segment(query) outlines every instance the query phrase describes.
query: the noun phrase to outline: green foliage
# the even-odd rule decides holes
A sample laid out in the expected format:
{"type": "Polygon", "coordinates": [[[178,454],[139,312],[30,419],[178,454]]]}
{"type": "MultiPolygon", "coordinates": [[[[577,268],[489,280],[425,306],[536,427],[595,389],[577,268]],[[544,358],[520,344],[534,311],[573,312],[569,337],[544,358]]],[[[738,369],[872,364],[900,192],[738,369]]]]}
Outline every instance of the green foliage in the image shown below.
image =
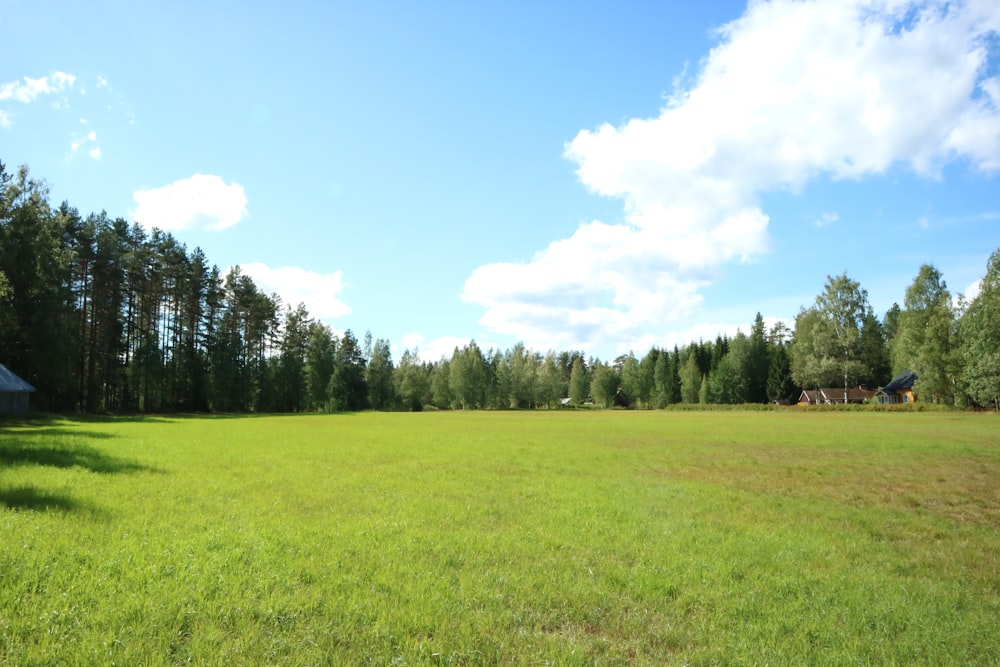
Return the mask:
{"type": "Polygon", "coordinates": [[[698,398],[698,403],[701,405],[706,405],[715,402],[713,397],[710,393],[711,384],[707,375],[702,377],[699,387],[698,398]]]}
{"type": "Polygon", "coordinates": [[[770,360],[767,384],[767,397],[769,401],[793,400],[797,392],[792,382],[789,356],[787,346],[783,343],[774,345],[770,349],[770,360]]]}
{"type": "Polygon", "coordinates": [[[420,411],[433,400],[430,394],[430,371],[420,363],[418,353],[405,350],[401,358],[400,362],[393,375],[394,391],[404,410],[420,411]]]}
{"type": "Polygon", "coordinates": [[[733,404],[747,402],[743,400],[746,391],[745,377],[740,371],[739,354],[729,354],[721,359],[717,368],[708,376],[707,381],[703,382],[699,396],[699,403],[708,403],[733,404]]]}
{"type": "Polygon", "coordinates": [[[869,304],[867,291],[843,274],[836,277],[829,277],[823,293],[818,296],[813,307],[801,310],[796,319],[795,332],[790,355],[792,378],[797,385],[807,388],[826,386],[849,387],[864,384],[879,386],[886,381],[886,353],[884,333],[869,304]]]}
{"type": "Polygon", "coordinates": [[[586,371],[584,365],[582,357],[577,356],[573,362],[569,384],[569,397],[574,405],[578,406],[583,405],[589,395],[589,386],[590,382],[586,371]]]}
{"type": "Polygon", "coordinates": [[[1000,411],[1000,249],[993,252],[989,258],[985,277],[981,281],[980,292],[969,305],[960,322],[960,355],[964,368],[964,378],[969,396],[980,406],[991,406],[1000,411]]]}
{"type": "Polygon", "coordinates": [[[770,367],[770,354],[763,316],[758,312],[751,328],[751,332],[746,342],[746,348],[741,365],[741,374],[745,382],[741,398],[742,402],[763,403],[767,401],[767,383],[770,367]]]}
{"type": "Polygon", "coordinates": [[[590,395],[596,405],[604,408],[608,408],[613,406],[620,385],[618,373],[606,364],[602,362],[597,362],[593,367],[591,376],[590,395]]]}
{"type": "Polygon", "coordinates": [[[336,338],[328,326],[320,322],[312,322],[309,326],[307,339],[306,360],[306,392],[309,410],[314,411],[326,410],[329,406],[329,387],[336,363],[336,350],[337,342],[336,338]]]}
{"type": "Polygon", "coordinates": [[[447,409],[452,407],[453,401],[453,397],[450,379],[450,362],[443,358],[439,363],[435,364],[431,373],[431,388],[432,402],[434,406],[440,409],[447,409]]]}
{"type": "Polygon", "coordinates": [[[63,218],[51,210],[48,201],[48,186],[43,182],[31,178],[26,167],[21,167],[15,177],[8,176],[0,164],[0,184],[3,188],[0,213],[0,271],[6,276],[4,296],[0,305],[0,346],[5,356],[5,363],[37,388],[36,401],[51,409],[65,409],[74,405],[69,393],[79,332],[72,324],[73,296],[70,287],[71,254],[63,243],[63,218]]]}
{"type": "Polygon", "coordinates": [[[658,402],[655,390],[656,366],[661,352],[657,347],[652,347],[639,364],[639,375],[637,397],[643,407],[649,408],[658,406],[658,402]]]}
{"type": "Polygon", "coordinates": [[[568,389],[567,384],[563,379],[563,374],[557,362],[555,351],[548,351],[537,375],[537,399],[536,403],[551,408],[558,407],[559,402],[565,395],[568,389]]]}
{"type": "Polygon", "coordinates": [[[681,385],[681,401],[689,404],[698,403],[701,392],[702,384],[702,373],[699,367],[697,359],[697,355],[694,350],[689,350],[687,357],[680,375],[681,385]]]}
{"type": "Polygon", "coordinates": [[[484,357],[474,340],[460,350],[456,349],[452,357],[449,374],[449,380],[453,399],[464,409],[474,409],[482,407],[485,401],[486,373],[486,367],[484,357]]]}
{"type": "Polygon", "coordinates": [[[538,362],[534,354],[525,347],[523,343],[517,343],[509,355],[508,365],[509,369],[508,375],[510,384],[510,392],[509,407],[518,408],[524,408],[531,407],[537,392],[536,387],[538,366],[538,362]]]}
{"type": "Polygon", "coordinates": [[[645,356],[623,355],[594,378],[582,352],[532,351],[519,342],[512,349],[483,352],[472,343],[452,358],[424,364],[413,354],[404,368],[394,368],[387,341],[366,334],[363,346],[354,339],[339,341],[326,324],[314,322],[303,306],[283,305],[277,295],[264,294],[238,266],[223,275],[197,247],[192,252],[170,235],[100,213],[83,216],[66,202],[53,209],[45,182],[31,178],[26,166],[11,175],[0,162],[0,347],[7,365],[37,387],[34,407],[58,411],[102,413],[171,412],[283,412],[436,407],[497,409],[552,407],[567,395],[580,405],[597,386],[596,403],[662,408],[682,401],[691,404],[762,402],[795,394],[795,386],[880,386],[890,378],[889,337],[896,369],[911,368],[919,375],[917,390],[923,401],[995,403],[997,367],[993,297],[986,291],[959,320],[939,271],[924,266],[905,296],[905,309],[889,309],[882,324],[873,314],[865,290],[845,275],[830,278],[812,307],[800,311],[793,340],[784,348],[790,332],[778,325],[765,335],[763,319],[758,312],[748,334],[700,341],[670,352],[652,347],[645,356]]]}
{"type": "Polygon", "coordinates": [[[640,364],[633,353],[629,353],[622,361],[620,375],[621,379],[620,381],[621,389],[631,405],[645,405],[648,399],[648,393],[644,394],[644,390],[640,364]]]}
{"type": "Polygon", "coordinates": [[[330,398],[332,409],[339,411],[355,411],[363,409],[367,406],[368,388],[365,379],[366,366],[363,354],[357,340],[349,328],[340,339],[336,352],[333,372],[331,376],[328,394],[330,398]]]}
{"type": "Polygon", "coordinates": [[[366,373],[366,381],[368,388],[368,402],[371,409],[382,410],[390,408],[394,402],[394,393],[395,389],[393,379],[394,370],[389,341],[384,339],[379,339],[374,342],[366,373]]]}
{"type": "Polygon", "coordinates": [[[277,380],[279,410],[289,412],[298,412],[306,409],[306,365],[309,348],[309,333],[312,322],[304,305],[300,304],[295,310],[289,309],[285,315],[284,334],[282,338],[280,357],[277,361],[279,370],[277,380]]]}
{"type": "Polygon", "coordinates": [[[894,374],[910,369],[917,374],[916,392],[919,400],[923,401],[953,403],[955,399],[957,368],[957,325],[951,305],[951,295],[939,271],[930,265],[923,265],[914,281],[907,290],[903,310],[899,313],[896,325],[896,335],[891,341],[891,352],[894,374]]]}
{"type": "Polygon", "coordinates": [[[1000,609],[1000,581],[991,555],[1000,552],[1000,517],[993,493],[1000,479],[993,415],[817,412],[796,410],[745,411],[704,412],[555,411],[513,415],[495,412],[79,421],[60,420],[0,429],[1,656],[9,664],[533,664],[996,664],[1000,658],[995,622],[1000,609]]]}

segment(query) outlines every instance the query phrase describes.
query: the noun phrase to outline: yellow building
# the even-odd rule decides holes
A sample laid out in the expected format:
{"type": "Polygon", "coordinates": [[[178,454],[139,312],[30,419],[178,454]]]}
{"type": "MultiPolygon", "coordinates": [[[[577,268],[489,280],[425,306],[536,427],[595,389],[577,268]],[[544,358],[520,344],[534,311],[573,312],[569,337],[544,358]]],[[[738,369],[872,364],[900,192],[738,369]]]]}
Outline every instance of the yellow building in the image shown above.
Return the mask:
{"type": "Polygon", "coordinates": [[[917,401],[913,388],[918,376],[911,370],[904,370],[877,393],[877,400],[879,404],[911,403],[917,401]]]}

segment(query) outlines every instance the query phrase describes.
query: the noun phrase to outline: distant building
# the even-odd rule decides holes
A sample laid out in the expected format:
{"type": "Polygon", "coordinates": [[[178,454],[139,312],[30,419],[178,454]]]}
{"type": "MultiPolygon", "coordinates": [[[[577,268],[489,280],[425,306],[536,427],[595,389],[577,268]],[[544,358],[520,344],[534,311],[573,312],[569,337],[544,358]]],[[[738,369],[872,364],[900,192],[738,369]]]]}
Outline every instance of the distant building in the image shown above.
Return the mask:
{"type": "MultiPolygon", "coordinates": [[[[804,390],[797,401],[799,405],[825,405],[845,404],[845,390],[842,386],[838,388],[823,388],[812,390],[804,390]]],[[[867,402],[876,396],[878,392],[860,387],[847,389],[846,403],[853,404],[859,404],[867,402]]]]}
{"type": "Polygon", "coordinates": [[[877,401],[881,404],[911,403],[917,401],[913,389],[915,383],[917,379],[917,374],[910,370],[904,370],[877,393],[877,401]]]}
{"type": "Polygon", "coordinates": [[[35,391],[34,387],[19,377],[2,364],[0,364],[0,415],[26,416],[29,411],[29,399],[30,393],[35,391]]]}

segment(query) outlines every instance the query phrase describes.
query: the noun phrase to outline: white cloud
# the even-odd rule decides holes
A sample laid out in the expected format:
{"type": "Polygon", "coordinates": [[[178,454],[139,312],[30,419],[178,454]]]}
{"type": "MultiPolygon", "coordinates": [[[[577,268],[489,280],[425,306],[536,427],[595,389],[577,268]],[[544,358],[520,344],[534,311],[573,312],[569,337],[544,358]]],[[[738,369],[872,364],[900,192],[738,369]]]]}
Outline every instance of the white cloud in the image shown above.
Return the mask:
{"type": "Polygon", "coordinates": [[[76,76],[56,70],[51,76],[47,76],[36,79],[25,77],[21,80],[0,84],[0,101],[12,100],[23,103],[30,103],[40,96],[61,92],[68,88],[72,88],[76,80],[76,76]]]}
{"type": "Polygon", "coordinates": [[[499,263],[478,267],[466,281],[462,299],[487,308],[481,322],[493,330],[566,348],[632,338],[667,326],[700,306],[700,289],[718,277],[723,264],[751,259],[769,250],[768,216],[760,207],[760,195],[774,190],[796,192],[816,178],[859,179],[901,165],[935,178],[944,164],[960,158],[986,173],[1000,168],[1000,81],[984,76],[990,49],[1000,29],[1000,10],[993,0],[910,2],[906,0],[752,1],[743,16],[719,29],[720,41],[703,60],[689,87],[674,91],[657,117],[581,131],[566,147],[566,156],[575,162],[581,183],[595,193],[623,200],[623,224],[586,223],[569,238],[555,241],[525,264],[499,263]]]}
{"type": "MultiPolygon", "coordinates": [[[[96,131],[90,130],[86,135],[80,136],[73,140],[70,145],[69,158],[72,159],[82,149],[88,145],[92,145],[86,152],[92,159],[99,160],[102,156],[101,148],[97,145],[97,136],[96,131]]],[[[87,125],[87,120],[81,119],[81,124],[87,125]]]]}
{"type": "MultiPolygon", "coordinates": [[[[73,87],[76,80],[76,76],[64,72],[56,71],[50,75],[36,79],[25,77],[21,80],[0,84],[0,103],[11,102],[17,102],[25,104],[31,103],[40,96],[59,93],[73,87]]],[[[8,128],[13,126],[13,116],[8,110],[0,109],[0,128],[8,128]]],[[[57,107],[64,106],[66,102],[56,102],[57,107]]]]}
{"type": "Polygon", "coordinates": [[[973,301],[979,294],[981,287],[982,279],[976,279],[974,282],[967,286],[963,294],[967,303],[973,301]]]}
{"type": "Polygon", "coordinates": [[[277,293],[285,305],[294,308],[303,302],[311,316],[324,320],[330,320],[350,313],[352,309],[340,300],[340,295],[343,290],[342,272],[319,273],[296,267],[284,267],[272,268],[262,263],[252,263],[240,265],[244,274],[250,276],[261,291],[267,294],[277,293]]]}
{"type": "Polygon", "coordinates": [[[817,227],[822,228],[830,225],[834,223],[839,220],[839,215],[834,212],[824,212],[815,223],[817,227]]]}
{"type": "MultiPolygon", "coordinates": [[[[436,362],[443,358],[450,360],[456,347],[460,349],[469,344],[471,339],[466,337],[445,336],[427,341],[421,333],[411,332],[403,336],[401,342],[401,349],[419,353],[419,359],[424,362],[436,362]]],[[[488,348],[477,342],[478,346],[485,352],[488,348]]]]}
{"type": "Polygon", "coordinates": [[[243,187],[234,181],[228,184],[218,175],[195,174],[190,178],[179,180],[157,189],[139,190],[132,196],[138,207],[129,212],[133,219],[148,228],[156,227],[165,231],[176,231],[190,229],[222,230],[238,223],[247,215],[246,205],[247,200],[243,187]]]}
{"type": "Polygon", "coordinates": [[[404,335],[401,340],[401,349],[413,351],[418,349],[425,344],[424,336],[417,332],[411,332],[404,335]]]}

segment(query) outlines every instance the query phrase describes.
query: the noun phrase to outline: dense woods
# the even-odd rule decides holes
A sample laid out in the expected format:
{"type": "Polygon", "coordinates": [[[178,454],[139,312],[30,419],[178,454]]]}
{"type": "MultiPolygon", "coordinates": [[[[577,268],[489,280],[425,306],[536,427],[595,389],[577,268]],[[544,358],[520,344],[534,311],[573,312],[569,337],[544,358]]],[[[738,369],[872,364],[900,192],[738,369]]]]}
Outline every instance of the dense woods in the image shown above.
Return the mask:
{"type": "Polygon", "coordinates": [[[902,301],[880,319],[873,311],[865,290],[845,274],[830,278],[815,303],[799,312],[793,332],[780,323],[768,329],[759,313],[746,332],[668,349],[652,348],[640,358],[631,353],[608,361],[588,357],[581,351],[533,351],[520,344],[508,350],[481,350],[474,341],[437,362],[421,360],[417,351],[405,350],[395,362],[388,341],[366,334],[360,341],[351,329],[339,334],[311,317],[303,305],[283,304],[278,296],[265,294],[237,267],[223,275],[199,249],[190,250],[171,235],[99,213],[83,216],[66,202],[52,208],[45,183],[31,178],[25,166],[13,174],[0,165],[0,361],[38,388],[33,404],[43,410],[101,412],[290,412],[442,408],[489,409],[556,407],[562,403],[657,408],[677,403],[761,403],[794,399],[803,387],[881,386],[900,370],[913,369],[919,378],[916,390],[921,400],[952,404],[997,406],[1000,386],[1000,249],[991,255],[979,295],[969,303],[953,298],[941,274],[930,265],[922,266],[902,301]]]}

